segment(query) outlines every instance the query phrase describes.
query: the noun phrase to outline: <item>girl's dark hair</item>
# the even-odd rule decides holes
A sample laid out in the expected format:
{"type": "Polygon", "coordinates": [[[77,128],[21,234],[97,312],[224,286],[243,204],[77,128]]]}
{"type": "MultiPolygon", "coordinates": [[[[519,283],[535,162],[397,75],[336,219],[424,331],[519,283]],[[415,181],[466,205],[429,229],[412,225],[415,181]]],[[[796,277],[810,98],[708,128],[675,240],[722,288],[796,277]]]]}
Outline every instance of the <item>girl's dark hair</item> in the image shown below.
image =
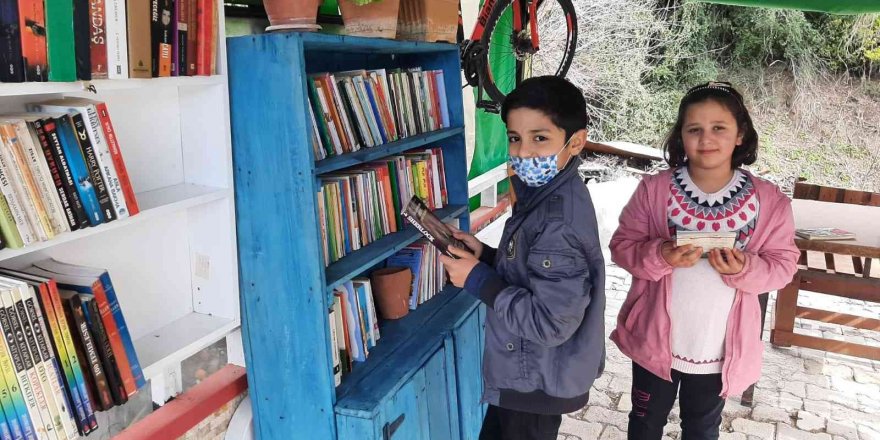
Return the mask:
{"type": "Polygon", "coordinates": [[[501,109],[501,118],[506,124],[509,111],[519,108],[528,108],[542,112],[558,127],[564,130],[568,139],[576,132],[587,127],[589,120],[586,110],[586,101],[581,91],[574,85],[566,79],[554,76],[540,76],[527,79],[520,83],[503,101],[501,109]]]}
{"type": "Polygon", "coordinates": [[[752,165],[757,159],[758,136],[748,111],[744,104],[742,95],[727,82],[709,82],[692,88],[685,94],[680,103],[676,122],[668,134],[663,146],[665,160],[671,168],[676,168],[687,164],[687,158],[685,154],[681,131],[683,126],[685,114],[690,105],[711,100],[716,102],[731,112],[737,124],[738,132],[743,134],[743,142],[734,149],[732,160],[732,167],[737,168],[743,165],[752,165]]]}

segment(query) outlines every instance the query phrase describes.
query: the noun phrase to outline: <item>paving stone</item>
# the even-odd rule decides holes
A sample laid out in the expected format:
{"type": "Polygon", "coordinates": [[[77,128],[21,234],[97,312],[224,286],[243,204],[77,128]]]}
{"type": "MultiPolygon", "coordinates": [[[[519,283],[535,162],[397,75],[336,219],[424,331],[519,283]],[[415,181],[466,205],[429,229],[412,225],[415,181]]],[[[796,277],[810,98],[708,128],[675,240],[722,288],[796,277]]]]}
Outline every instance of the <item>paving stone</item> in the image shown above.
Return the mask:
{"type": "Polygon", "coordinates": [[[813,432],[818,432],[825,429],[826,419],[806,411],[799,411],[797,415],[798,417],[796,424],[797,428],[801,430],[813,432]]]}
{"type": "Polygon", "coordinates": [[[778,423],[777,426],[777,433],[776,440],[832,440],[831,436],[826,433],[812,433],[794,428],[786,424],[778,423]]]}

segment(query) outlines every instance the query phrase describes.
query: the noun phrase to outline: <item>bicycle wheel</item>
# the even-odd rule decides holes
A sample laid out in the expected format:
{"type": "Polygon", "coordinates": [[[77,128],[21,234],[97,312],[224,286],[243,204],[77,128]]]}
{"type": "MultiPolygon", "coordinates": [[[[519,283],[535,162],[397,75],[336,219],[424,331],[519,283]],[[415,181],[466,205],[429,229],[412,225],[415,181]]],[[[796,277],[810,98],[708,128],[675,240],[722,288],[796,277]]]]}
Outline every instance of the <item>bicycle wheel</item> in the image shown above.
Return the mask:
{"type": "Polygon", "coordinates": [[[483,88],[494,101],[501,103],[506,95],[522,80],[534,76],[550,75],[564,77],[567,73],[573,59],[577,40],[577,22],[574,7],[570,0],[540,0],[537,7],[537,20],[539,47],[537,51],[532,50],[530,29],[528,22],[518,34],[513,31],[513,0],[502,0],[495,5],[487,21],[481,43],[485,49],[482,62],[484,67],[483,78],[483,88]]]}

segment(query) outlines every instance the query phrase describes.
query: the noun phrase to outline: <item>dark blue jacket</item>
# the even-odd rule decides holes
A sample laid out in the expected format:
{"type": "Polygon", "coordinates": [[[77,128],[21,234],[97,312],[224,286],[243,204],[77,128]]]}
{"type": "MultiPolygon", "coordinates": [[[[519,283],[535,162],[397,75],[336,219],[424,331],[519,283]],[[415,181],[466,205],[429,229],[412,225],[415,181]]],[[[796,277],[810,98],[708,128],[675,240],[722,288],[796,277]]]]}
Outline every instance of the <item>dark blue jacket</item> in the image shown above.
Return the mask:
{"type": "Polygon", "coordinates": [[[466,280],[465,289],[480,298],[487,306],[483,372],[483,401],[504,408],[540,414],[563,414],[581,409],[588,402],[588,390],[604,368],[604,308],[604,261],[601,251],[594,208],[588,191],[576,170],[581,161],[574,157],[563,171],[541,188],[529,188],[515,176],[510,179],[518,196],[512,217],[507,221],[498,250],[486,246],[478,264],[466,280]]]}

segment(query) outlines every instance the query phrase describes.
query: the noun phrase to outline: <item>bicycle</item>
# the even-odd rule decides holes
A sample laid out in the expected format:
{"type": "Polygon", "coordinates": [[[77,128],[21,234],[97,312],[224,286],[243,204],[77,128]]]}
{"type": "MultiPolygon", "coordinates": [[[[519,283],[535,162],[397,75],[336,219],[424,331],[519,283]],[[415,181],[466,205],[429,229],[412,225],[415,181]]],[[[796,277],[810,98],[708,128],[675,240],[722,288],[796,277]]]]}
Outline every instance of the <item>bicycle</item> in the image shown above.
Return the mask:
{"type": "Polygon", "coordinates": [[[565,76],[571,66],[577,41],[577,19],[571,0],[485,0],[470,39],[460,41],[462,66],[467,84],[478,88],[477,107],[497,114],[500,110],[500,104],[512,87],[529,77],[543,75],[565,76]],[[490,65],[489,58],[496,55],[512,55],[515,60],[515,71],[490,65]],[[511,10],[512,24],[510,29],[499,28],[507,10],[511,10]],[[494,34],[498,34],[494,45],[490,45],[494,34]],[[490,99],[483,100],[484,90],[490,99]],[[512,76],[514,84],[508,84],[512,76]],[[556,26],[560,21],[565,26],[556,26]],[[539,43],[547,43],[543,48],[539,43]]]}

